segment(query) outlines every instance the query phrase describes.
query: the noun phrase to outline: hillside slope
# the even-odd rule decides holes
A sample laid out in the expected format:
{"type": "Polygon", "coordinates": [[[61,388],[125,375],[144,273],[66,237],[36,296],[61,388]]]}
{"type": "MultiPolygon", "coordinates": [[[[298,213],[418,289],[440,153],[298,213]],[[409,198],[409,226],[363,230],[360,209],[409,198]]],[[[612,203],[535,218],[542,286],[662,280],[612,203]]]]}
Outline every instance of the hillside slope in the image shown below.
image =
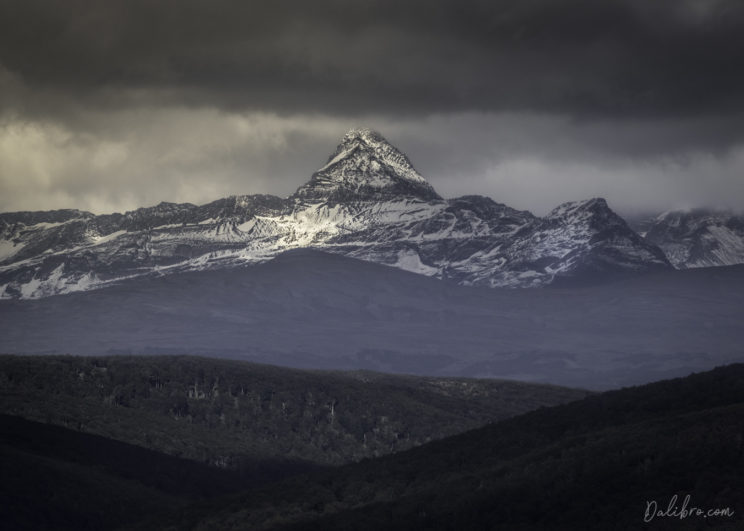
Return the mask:
{"type": "Polygon", "coordinates": [[[586,392],[550,386],[501,381],[394,376],[364,372],[342,373],[296,370],[234,361],[172,356],[142,357],[38,357],[0,356],[0,413],[53,424],[221,467],[242,471],[245,476],[264,478],[278,477],[322,465],[335,465],[401,450],[534,409],[584,397],[586,392]]]}
{"type": "Polygon", "coordinates": [[[176,525],[204,529],[368,530],[389,529],[499,529],[522,530],[553,529],[740,529],[744,520],[744,483],[741,478],[744,461],[744,365],[731,365],[689,377],[599,394],[565,405],[543,409],[401,453],[293,480],[195,510],[176,525]],[[659,510],[666,511],[676,494],[676,512],[680,512],[686,496],[690,496],[688,507],[728,510],[731,514],[681,517],[657,516],[647,523],[643,519],[650,502],[656,502],[659,510]]]}

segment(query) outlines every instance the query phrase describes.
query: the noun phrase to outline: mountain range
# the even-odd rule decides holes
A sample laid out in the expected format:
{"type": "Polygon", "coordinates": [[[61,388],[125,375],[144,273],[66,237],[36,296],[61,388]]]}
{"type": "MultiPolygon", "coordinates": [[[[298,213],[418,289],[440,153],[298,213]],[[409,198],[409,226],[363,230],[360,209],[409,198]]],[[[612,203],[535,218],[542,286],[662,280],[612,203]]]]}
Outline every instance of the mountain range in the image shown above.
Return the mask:
{"type": "Polygon", "coordinates": [[[615,275],[744,262],[744,218],[732,214],[703,211],[664,214],[655,219],[642,238],[600,198],[562,204],[543,217],[508,207],[482,195],[443,199],[415,169],[407,157],[373,130],[360,129],[349,131],[323,167],[316,171],[308,182],[287,198],[264,195],[233,196],[202,205],[165,203],[120,214],[97,215],[79,210],[0,213],[0,298],[36,298],[103,287],[130,278],[200,270],[232,268],[265,261],[289,249],[309,248],[374,262],[467,285],[494,287],[534,287],[569,281],[593,280],[615,275]]]}

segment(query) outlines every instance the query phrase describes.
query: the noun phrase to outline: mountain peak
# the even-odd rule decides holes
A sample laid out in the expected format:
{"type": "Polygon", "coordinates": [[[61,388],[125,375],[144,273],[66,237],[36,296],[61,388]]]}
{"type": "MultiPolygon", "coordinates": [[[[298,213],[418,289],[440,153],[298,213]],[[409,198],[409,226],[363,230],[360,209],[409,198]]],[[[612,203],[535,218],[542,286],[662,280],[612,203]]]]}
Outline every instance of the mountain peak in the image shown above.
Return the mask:
{"type": "Polygon", "coordinates": [[[360,140],[368,143],[371,142],[387,141],[378,132],[369,128],[351,128],[344,136],[342,140],[342,144],[352,142],[356,140],[360,140]]]}
{"type": "Polygon", "coordinates": [[[546,218],[555,219],[570,220],[579,216],[584,217],[593,215],[610,213],[614,215],[604,198],[597,197],[589,199],[567,202],[560,205],[551,211],[546,218]]]}
{"type": "Polygon", "coordinates": [[[294,197],[304,199],[337,201],[358,200],[389,200],[402,197],[429,200],[441,199],[431,186],[415,169],[406,155],[393,146],[379,132],[366,128],[356,128],[347,132],[325,165],[314,173],[310,181],[298,189],[294,197]]]}

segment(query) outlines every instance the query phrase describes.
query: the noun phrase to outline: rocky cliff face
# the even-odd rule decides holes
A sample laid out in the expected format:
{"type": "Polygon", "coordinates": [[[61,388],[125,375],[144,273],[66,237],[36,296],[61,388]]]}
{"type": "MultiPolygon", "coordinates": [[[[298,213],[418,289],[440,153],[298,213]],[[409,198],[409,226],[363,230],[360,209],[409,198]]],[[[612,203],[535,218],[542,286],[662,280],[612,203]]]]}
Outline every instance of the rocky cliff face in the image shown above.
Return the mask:
{"type": "Polygon", "coordinates": [[[678,269],[739,264],[744,262],[744,217],[727,211],[704,209],[666,211],[649,223],[645,237],[648,242],[658,246],[663,250],[671,263],[678,269]]]}
{"type": "Polygon", "coordinates": [[[121,214],[99,215],[73,210],[0,214],[0,298],[34,298],[101,287],[122,279],[146,275],[162,275],[180,271],[235,267],[265,260],[291,248],[313,248],[363,259],[470,285],[527,287],[547,285],[557,279],[670,268],[669,263],[659,248],[638,236],[601,198],[563,204],[542,219],[478,195],[443,200],[410,163],[407,157],[375,132],[365,129],[349,131],[324,166],[289,198],[259,195],[229,197],[204,205],[166,203],[121,214]]]}

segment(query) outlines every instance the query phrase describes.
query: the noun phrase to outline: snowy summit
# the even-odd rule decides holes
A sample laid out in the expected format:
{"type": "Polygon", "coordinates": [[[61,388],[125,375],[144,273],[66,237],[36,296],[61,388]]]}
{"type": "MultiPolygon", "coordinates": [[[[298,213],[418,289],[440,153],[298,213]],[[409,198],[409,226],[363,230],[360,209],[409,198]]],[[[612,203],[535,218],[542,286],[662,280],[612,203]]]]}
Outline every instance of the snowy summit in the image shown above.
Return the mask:
{"type": "Polygon", "coordinates": [[[370,129],[351,129],[344,137],[324,166],[314,173],[310,181],[299,189],[294,197],[303,200],[315,200],[319,199],[335,201],[356,200],[379,200],[406,197],[413,197],[424,200],[441,199],[431,186],[415,169],[408,158],[391,144],[380,134],[370,129]]]}

